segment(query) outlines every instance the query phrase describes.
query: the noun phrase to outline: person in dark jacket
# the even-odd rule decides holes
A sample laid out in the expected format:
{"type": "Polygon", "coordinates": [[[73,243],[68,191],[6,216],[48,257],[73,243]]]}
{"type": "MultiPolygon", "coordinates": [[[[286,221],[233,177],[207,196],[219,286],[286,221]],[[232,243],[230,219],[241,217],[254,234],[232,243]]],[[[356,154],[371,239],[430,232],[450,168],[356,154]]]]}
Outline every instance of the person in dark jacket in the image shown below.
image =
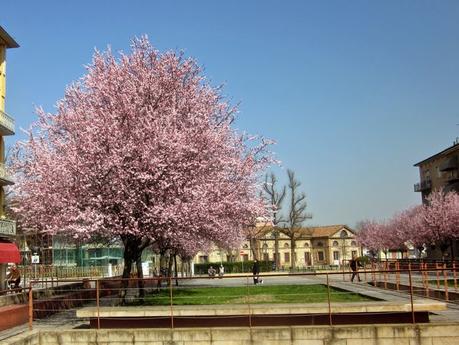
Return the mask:
{"type": "Polygon", "coordinates": [[[19,285],[21,280],[21,276],[19,271],[16,265],[14,263],[11,268],[9,273],[7,275],[7,284],[13,288],[15,289],[19,289],[20,286],[19,285]]]}
{"type": "Polygon", "coordinates": [[[352,281],[353,283],[354,278],[357,277],[359,282],[361,281],[361,280],[358,273],[358,268],[363,266],[355,255],[354,255],[350,261],[350,267],[352,271],[351,283],[352,281]]]}
{"type": "Polygon", "coordinates": [[[255,258],[252,270],[253,276],[253,280],[255,285],[257,285],[259,282],[259,277],[260,269],[258,261],[255,258]]]}

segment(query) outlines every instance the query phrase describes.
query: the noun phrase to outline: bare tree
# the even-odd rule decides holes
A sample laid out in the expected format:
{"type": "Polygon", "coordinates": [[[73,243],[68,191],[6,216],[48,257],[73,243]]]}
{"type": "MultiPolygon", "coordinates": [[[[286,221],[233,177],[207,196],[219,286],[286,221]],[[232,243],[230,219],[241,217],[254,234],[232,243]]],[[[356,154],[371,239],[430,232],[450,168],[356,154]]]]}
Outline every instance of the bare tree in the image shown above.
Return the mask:
{"type": "Polygon", "coordinates": [[[306,212],[307,203],[306,202],[306,195],[298,190],[301,184],[295,177],[295,173],[291,170],[287,170],[289,182],[288,186],[289,192],[289,207],[286,219],[283,221],[284,227],[282,231],[285,235],[289,237],[291,245],[290,244],[291,256],[291,266],[293,271],[296,266],[295,247],[296,249],[296,239],[300,237],[301,233],[299,231],[306,219],[311,219],[312,215],[306,212]]]}
{"type": "Polygon", "coordinates": [[[283,221],[280,215],[280,211],[282,207],[282,203],[285,197],[286,193],[286,186],[283,186],[279,191],[277,188],[277,179],[274,173],[266,174],[264,183],[263,187],[265,195],[268,200],[272,209],[272,221],[273,233],[275,241],[275,258],[276,268],[280,267],[279,248],[279,230],[278,225],[283,221]]]}

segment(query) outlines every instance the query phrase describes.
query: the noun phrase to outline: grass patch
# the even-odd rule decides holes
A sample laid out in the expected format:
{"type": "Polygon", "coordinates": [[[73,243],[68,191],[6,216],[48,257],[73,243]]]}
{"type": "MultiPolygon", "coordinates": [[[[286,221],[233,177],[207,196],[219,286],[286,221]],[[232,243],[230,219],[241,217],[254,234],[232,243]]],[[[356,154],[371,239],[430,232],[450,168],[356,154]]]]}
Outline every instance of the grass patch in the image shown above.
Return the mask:
{"type": "MultiPolygon", "coordinates": [[[[448,287],[450,287],[454,288],[454,280],[452,279],[447,279],[448,287]]],[[[434,288],[437,284],[437,280],[429,280],[429,286],[431,287],[433,286],[434,288]]],[[[439,280],[439,284],[440,286],[444,286],[444,279],[442,278],[440,279],[439,280]]],[[[457,279],[457,284],[459,287],[459,279],[457,279]]]]}
{"type": "MultiPolygon", "coordinates": [[[[327,302],[328,296],[327,287],[323,285],[281,285],[267,286],[257,285],[259,286],[241,287],[226,287],[174,288],[173,293],[173,305],[201,305],[224,304],[244,304],[249,302],[253,304],[270,303],[322,303],[327,302]]],[[[351,292],[330,288],[330,297],[332,302],[346,302],[373,301],[373,299],[351,292]]],[[[157,293],[148,295],[145,299],[144,305],[170,305],[170,290],[164,289],[157,293]]]]}

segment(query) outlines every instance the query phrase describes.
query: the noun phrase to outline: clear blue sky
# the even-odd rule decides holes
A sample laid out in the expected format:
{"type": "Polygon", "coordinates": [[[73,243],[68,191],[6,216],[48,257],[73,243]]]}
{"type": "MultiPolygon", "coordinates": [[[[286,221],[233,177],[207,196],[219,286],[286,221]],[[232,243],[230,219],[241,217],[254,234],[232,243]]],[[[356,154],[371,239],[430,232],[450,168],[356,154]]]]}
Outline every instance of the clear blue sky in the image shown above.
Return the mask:
{"type": "MultiPolygon", "coordinates": [[[[459,34],[459,1],[265,1],[81,1],[29,1],[3,0],[0,5],[0,23],[22,46],[8,52],[7,112],[16,118],[17,127],[27,128],[35,118],[33,107],[40,104],[51,112],[56,101],[62,97],[65,86],[84,74],[84,65],[90,62],[94,47],[104,49],[109,44],[116,50],[127,50],[131,37],[147,34],[159,50],[183,49],[205,68],[205,73],[214,84],[226,83],[225,93],[235,102],[241,102],[241,113],[236,127],[275,139],[278,143],[274,149],[284,168],[292,168],[303,183],[313,217],[309,224],[322,225],[345,222],[353,227],[357,221],[367,218],[382,219],[401,209],[420,202],[420,195],[413,192],[413,185],[420,178],[413,164],[449,146],[459,134],[459,34]]],[[[17,135],[9,140],[10,145],[22,135],[17,135]]],[[[285,170],[277,169],[284,181],[285,170]]]]}

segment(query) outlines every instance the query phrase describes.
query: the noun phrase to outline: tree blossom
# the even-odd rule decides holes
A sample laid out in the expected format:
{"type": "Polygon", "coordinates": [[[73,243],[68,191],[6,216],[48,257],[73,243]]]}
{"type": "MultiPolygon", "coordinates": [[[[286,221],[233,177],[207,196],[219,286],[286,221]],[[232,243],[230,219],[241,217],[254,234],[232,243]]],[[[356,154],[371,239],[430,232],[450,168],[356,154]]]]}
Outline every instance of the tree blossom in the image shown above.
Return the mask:
{"type": "Polygon", "coordinates": [[[459,197],[455,192],[444,193],[442,190],[431,192],[427,199],[428,204],[423,208],[423,219],[429,229],[429,234],[428,238],[429,244],[438,244],[444,256],[451,239],[459,237],[458,219],[457,218],[459,201],[457,200],[459,197]]]}
{"type": "Polygon", "coordinates": [[[146,37],[132,41],[132,54],[122,54],[117,59],[110,50],[104,53],[96,52],[85,76],[67,89],[54,114],[38,109],[38,122],[30,129],[28,140],[17,144],[12,164],[16,172],[15,198],[18,202],[15,212],[22,213],[26,227],[53,234],[63,233],[70,234],[76,239],[85,240],[99,237],[120,238],[125,246],[125,269],[123,276],[128,277],[133,260],[141,277],[140,255],[143,249],[152,243],[171,248],[184,255],[191,255],[213,242],[219,245],[230,246],[242,240],[244,227],[253,223],[256,216],[264,214],[263,204],[259,197],[258,179],[263,170],[272,160],[267,148],[272,143],[262,138],[254,139],[235,131],[231,126],[237,110],[223,100],[219,89],[211,87],[206,81],[195,61],[175,52],[160,53],[152,47],[146,37]]]}

